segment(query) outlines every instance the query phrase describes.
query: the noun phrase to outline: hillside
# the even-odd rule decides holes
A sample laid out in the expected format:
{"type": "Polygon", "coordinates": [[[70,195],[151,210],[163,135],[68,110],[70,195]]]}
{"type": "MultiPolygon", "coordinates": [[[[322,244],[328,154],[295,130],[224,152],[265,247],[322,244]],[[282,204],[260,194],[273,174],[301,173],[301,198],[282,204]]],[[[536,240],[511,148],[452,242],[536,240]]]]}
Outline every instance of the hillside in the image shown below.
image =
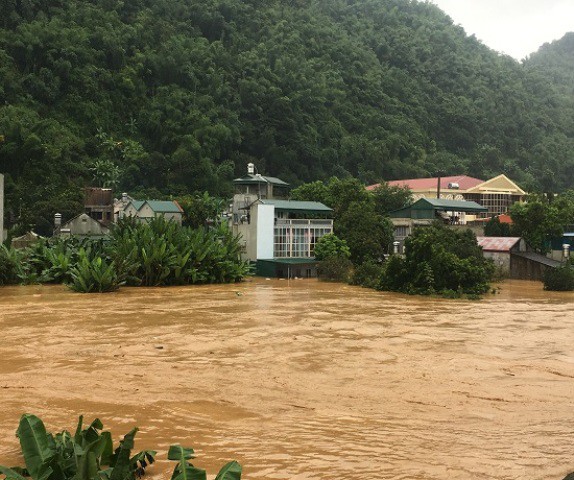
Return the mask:
{"type": "MultiPolygon", "coordinates": [[[[114,0],[56,0],[52,2],[5,2],[0,20],[0,130],[6,140],[0,144],[0,170],[6,174],[8,221],[47,227],[56,209],[68,216],[80,207],[79,187],[96,183],[111,185],[118,191],[142,192],[155,197],[207,190],[216,195],[229,194],[229,180],[243,171],[247,162],[254,161],[261,172],[279,176],[292,183],[345,175],[356,176],[365,182],[433,174],[438,170],[487,178],[503,171],[526,187],[555,191],[571,187],[574,180],[574,132],[572,103],[564,101],[563,76],[551,77],[543,65],[544,48],[523,64],[495,53],[467,34],[433,4],[404,0],[114,0]]],[[[571,55],[569,49],[551,52],[557,59],[571,55]]]]}

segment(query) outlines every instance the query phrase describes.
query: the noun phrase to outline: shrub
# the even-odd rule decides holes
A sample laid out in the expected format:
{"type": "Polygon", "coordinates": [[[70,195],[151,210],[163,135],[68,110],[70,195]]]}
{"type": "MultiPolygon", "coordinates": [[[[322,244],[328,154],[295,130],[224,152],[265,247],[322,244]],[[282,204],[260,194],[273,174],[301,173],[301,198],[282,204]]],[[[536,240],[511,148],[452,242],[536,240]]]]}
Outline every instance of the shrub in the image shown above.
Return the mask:
{"type": "Polygon", "coordinates": [[[544,273],[543,277],[544,289],[551,291],[570,291],[574,290],[574,270],[571,263],[567,262],[566,264],[556,268],[547,268],[544,273]]]}
{"type": "Polygon", "coordinates": [[[463,294],[479,295],[487,292],[489,288],[488,284],[494,271],[494,264],[483,257],[481,248],[477,244],[475,235],[469,230],[461,232],[435,225],[430,227],[420,228],[406,240],[405,245],[406,254],[404,260],[394,255],[387,261],[381,281],[380,288],[384,290],[391,290],[414,294],[429,294],[440,293],[445,290],[459,292],[463,294]]]}
{"type": "Polygon", "coordinates": [[[348,282],[352,268],[352,262],[347,258],[339,256],[331,256],[319,262],[318,267],[318,277],[322,280],[341,282],[348,282]]]}
{"type": "Polygon", "coordinates": [[[378,288],[384,269],[383,265],[373,260],[367,260],[354,269],[350,283],[353,285],[357,285],[369,288],[378,288]]]}
{"type": "Polygon", "coordinates": [[[321,261],[331,257],[337,257],[350,258],[351,253],[346,241],[341,239],[334,234],[327,234],[320,238],[317,242],[314,249],[314,255],[317,260],[321,261]]]}
{"type": "Polygon", "coordinates": [[[113,264],[107,261],[100,256],[91,257],[83,248],[79,253],[79,258],[77,264],[70,269],[71,280],[68,284],[69,288],[77,292],[86,293],[95,292],[102,293],[114,291],[118,289],[122,283],[119,279],[113,264]]]}
{"type": "Polygon", "coordinates": [[[0,285],[18,284],[20,280],[21,264],[22,259],[20,253],[15,248],[9,248],[2,244],[0,244],[0,285]]]}
{"type": "MultiPolygon", "coordinates": [[[[134,428],[120,441],[120,445],[114,450],[111,432],[102,431],[103,425],[99,419],[94,420],[87,428],[83,429],[83,419],[81,415],[73,437],[67,430],[55,435],[47,433],[43,422],[34,415],[24,414],[21,418],[17,433],[19,437],[26,468],[17,467],[11,468],[0,465],[0,474],[4,475],[6,480],[26,480],[26,476],[35,480],[135,480],[143,476],[148,465],[155,461],[156,452],[151,450],[142,451],[132,456],[131,451],[134,446],[134,438],[138,430],[134,428]]],[[[195,458],[193,449],[175,445],[169,447],[168,459],[178,461],[170,480],[207,480],[206,470],[195,467],[189,460],[195,458]]],[[[222,467],[215,480],[241,480],[242,466],[235,461],[231,461],[222,467]]]]}

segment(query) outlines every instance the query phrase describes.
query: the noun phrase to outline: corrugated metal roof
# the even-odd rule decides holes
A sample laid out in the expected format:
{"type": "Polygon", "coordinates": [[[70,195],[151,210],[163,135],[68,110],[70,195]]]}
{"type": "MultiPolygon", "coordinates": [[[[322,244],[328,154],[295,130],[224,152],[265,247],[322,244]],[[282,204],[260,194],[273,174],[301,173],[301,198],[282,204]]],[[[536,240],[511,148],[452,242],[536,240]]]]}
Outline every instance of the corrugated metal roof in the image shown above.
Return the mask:
{"type": "Polygon", "coordinates": [[[233,180],[234,183],[243,184],[269,183],[273,185],[288,186],[290,185],[277,177],[262,176],[254,175],[249,174],[243,177],[237,178],[233,180]]]}
{"type": "Polygon", "coordinates": [[[124,209],[128,207],[127,206],[131,204],[137,210],[139,210],[143,205],[145,202],[146,201],[137,200],[133,200],[129,202],[128,203],[124,208],[124,209]]]}
{"type": "Polygon", "coordinates": [[[260,202],[265,205],[271,205],[275,206],[276,210],[299,211],[329,212],[333,210],[320,202],[308,201],[277,200],[273,199],[265,199],[260,202]]]}
{"type": "Polygon", "coordinates": [[[422,198],[415,202],[412,206],[412,208],[417,208],[414,206],[420,205],[423,203],[427,203],[436,209],[460,212],[485,212],[489,210],[487,208],[482,206],[475,202],[471,201],[461,201],[441,199],[422,198]]]}
{"type": "MultiPolygon", "coordinates": [[[[389,181],[387,185],[392,186],[407,187],[413,191],[422,190],[436,190],[438,181],[438,177],[433,177],[429,178],[425,178],[409,179],[389,181]]],[[[448,189],[448,185],[454,183],[459,185],[458,189],[463,191],[484,183],[484,180],[464,175],[460,175],[458,176],[451,176],[441,177],[441,189],[448,189]]],[[[367,187],[368,190],[372,190],[380,184],[378,184],[367,187]]]]}
{"type": "Polygon", "coordinates": [[[146,200],[145,202],[149,205],[154,212],[161,213],[181,213],[182,211],[180,206],[176,202],[172,201],[147,200],[146,200]]]}
{"type": "Polygon", "coordinates": [[[477,236],[477,241],[479,246],[481,246],[484,251],[503,252],[508,252],[520,241],[520,237],[489,237],[477,236]]]}
{"type": "Polygon", "coordinates": [[[138,211],[147,203],[154,212],[159,213],[182,213],[182,210],[178,203],[174,201],[148,200],[132,200],[124,207],[124,211],[130,204],[138,211]]]}

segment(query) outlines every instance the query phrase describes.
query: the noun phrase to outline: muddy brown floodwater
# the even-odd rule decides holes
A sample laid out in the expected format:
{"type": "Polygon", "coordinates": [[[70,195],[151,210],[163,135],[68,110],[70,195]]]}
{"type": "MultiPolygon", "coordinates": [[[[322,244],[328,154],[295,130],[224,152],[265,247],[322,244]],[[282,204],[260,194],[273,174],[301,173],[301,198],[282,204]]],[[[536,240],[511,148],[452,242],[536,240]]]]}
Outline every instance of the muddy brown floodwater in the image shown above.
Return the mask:
{"type": "MultiPolygon", "coordinates": [[[[0,465],[22,464],[14,432],[23,411],[40,415],[50,430],[74,429],[79,413],[91,420],[97,416],[117,437],[139,425],[136,448],[156,448],[163,459],[171,442],[196,448],[196,465],[207,469],[211,478],[226,460],[237,459],[244,467],[244,479],[560,479],[574,468],[574,293],[543,293],[540,283],[510,281],[502,284],[500,293],[477,302],[412,297],[314,281],[269,281],[257,279],[243,284],[159,289],[123,289],[115,294],[85,295],[72,293],[60,286],[5,287],[0,290],[0,465]]],[[[168,479],[173,465],[162,459],[150,469],[150,478],[158,480],[168,479]]]]}

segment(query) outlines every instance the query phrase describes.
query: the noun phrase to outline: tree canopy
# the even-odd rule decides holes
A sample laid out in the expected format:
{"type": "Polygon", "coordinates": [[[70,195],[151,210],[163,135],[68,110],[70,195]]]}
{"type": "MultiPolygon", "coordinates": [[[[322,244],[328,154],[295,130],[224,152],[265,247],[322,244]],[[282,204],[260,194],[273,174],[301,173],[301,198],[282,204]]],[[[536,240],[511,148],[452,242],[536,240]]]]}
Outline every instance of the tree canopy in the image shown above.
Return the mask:
{"type": "Polygon", "coordinates": [[[293,184],[351,175],[363,183],[435,174],[438,169],[485,178],[504,172],[530,190],[557,191],[573,186],[574,174],[573,68],[570,56],[572,35],[542,48],[522,63],[496,53],[465,32],[432,3],[407,0],[149,0],[35,1],[2,3],[0,29],[0,169],[6,175],[7,223],[38,225],[50,221],[56,209],[74,212],[81,208],[77,193],[85,185],[106,184],[122,191],[146,190],[177,196],[206,192],[223,198],[230,193],[230,180],[244,171],[247,162],[256,162],[259,171],[279,177],[293,184]]]}

